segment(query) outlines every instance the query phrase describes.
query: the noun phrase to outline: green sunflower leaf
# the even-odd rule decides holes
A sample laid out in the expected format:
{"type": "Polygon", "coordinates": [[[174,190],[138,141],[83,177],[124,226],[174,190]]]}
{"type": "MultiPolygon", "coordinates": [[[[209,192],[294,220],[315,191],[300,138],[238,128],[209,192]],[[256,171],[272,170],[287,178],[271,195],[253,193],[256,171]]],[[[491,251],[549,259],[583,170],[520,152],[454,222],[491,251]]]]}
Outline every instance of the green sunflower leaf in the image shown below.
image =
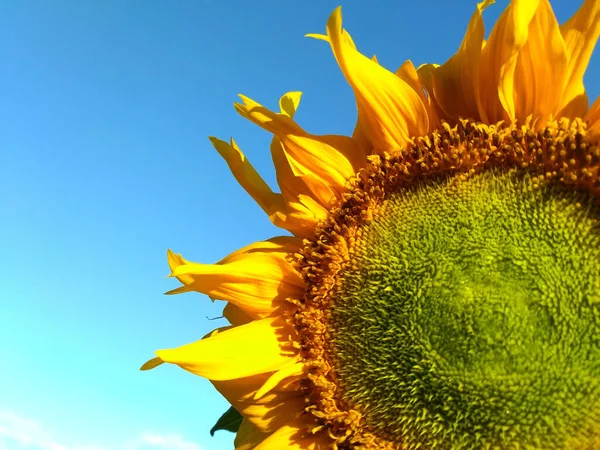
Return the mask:
{"type": "Polygon", "coordinates": [[[232,432],[237,432],[241,424],[243,417],[234,407],[230,407],[217,421],[210,431],[211,436],[214,436],[214,433],[219,430],[226,430],[232,432]]]}

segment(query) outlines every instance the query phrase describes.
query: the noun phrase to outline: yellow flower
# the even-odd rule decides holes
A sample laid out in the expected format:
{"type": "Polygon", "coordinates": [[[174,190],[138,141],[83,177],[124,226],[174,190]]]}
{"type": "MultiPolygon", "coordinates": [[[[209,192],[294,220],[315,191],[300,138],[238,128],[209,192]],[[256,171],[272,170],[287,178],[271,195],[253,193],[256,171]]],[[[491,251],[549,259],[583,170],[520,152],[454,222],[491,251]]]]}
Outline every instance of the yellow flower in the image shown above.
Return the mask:
{"type": "Polygon", "coordinates": [[[227,302],[223,315],[232,323],[196,342],[159,352],[142,369],[170,363],[210,380],[233,407],[229,414],[241,417],[235,441],[235,449],[301,449],[600,448],[600,102],[589,105],[582,78],[600,32],[600,0],[587,0],[569,21],[559,26],[548,0],[512,0],[485,41],[482,11],[494,1],[478,3],[458,52],[442,65],[427,64],[417,68],[408,60],[394,74],[360,53],[343,27],[340,7],[328,19],[325,35],[308,35],[328,43],[357,100],[358,120],[352,137],[310,134],[293,120],[301,94],[293,91],[280,98],[280,112],[273,112],[245,96],[235,108],[243,116],[273,134],[271,150],[280,192],[273,192],[234,143],[210,138],[237,180],[276,225],[292,234],[244,247],[215,264],[192,263],[169,251],[169,268],[183,286],[169,293],[196,291],[227,302]]]}

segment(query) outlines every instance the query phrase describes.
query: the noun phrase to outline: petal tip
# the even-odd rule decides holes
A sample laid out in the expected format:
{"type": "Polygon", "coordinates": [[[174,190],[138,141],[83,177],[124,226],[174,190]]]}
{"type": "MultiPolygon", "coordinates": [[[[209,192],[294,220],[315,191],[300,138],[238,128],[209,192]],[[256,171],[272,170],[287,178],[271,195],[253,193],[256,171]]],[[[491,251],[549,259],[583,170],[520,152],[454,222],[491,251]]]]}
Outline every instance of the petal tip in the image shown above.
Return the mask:
{"type": "Polygon", "coordinates": [[[163,364],[164,362],[160,357],[156,357],[151,359],[142,365],[140,368],[141,371],[145,371],[153,369],[163,364]]]}
{"type": "Polygon", "coordinates": [[[327,22],[327,28],[328,34],[329,36],[333,30],[338,33],[342,33],[342,6],[337,6],[331,14],[327,22]]]}
{"type": "Polygon", "coordinates": [[[329,42],[329,37],[325,35],[317,33],[307,33],[309,34],[305,34],[304,37],[310,38],[318,40],[323,40],[321,41],[329,42]]]}

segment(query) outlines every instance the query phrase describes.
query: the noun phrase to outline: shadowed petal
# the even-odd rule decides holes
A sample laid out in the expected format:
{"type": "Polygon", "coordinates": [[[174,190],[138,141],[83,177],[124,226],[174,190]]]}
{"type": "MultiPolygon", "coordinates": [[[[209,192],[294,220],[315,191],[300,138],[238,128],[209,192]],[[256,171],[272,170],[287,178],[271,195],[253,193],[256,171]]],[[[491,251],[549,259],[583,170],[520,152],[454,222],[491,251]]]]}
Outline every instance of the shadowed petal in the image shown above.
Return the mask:
{"type": "Polygon", "coordinates": [[[568,57],[564,90],[561,99],[559,115],[570,118],[583,117],[588,107],[588,100],[583,83],[584,74],[600,33],[600,0],[586,0],[572,18],[560,27],[560,31],[564,40],[568,57]]]}

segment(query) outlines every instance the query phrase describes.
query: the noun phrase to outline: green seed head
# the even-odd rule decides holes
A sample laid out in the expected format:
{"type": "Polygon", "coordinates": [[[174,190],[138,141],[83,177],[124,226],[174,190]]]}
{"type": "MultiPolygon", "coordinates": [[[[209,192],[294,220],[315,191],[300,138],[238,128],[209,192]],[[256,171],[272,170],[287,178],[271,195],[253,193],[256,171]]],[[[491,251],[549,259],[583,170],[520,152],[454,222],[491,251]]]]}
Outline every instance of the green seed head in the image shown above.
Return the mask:
{"type": "Polygon", "coordinates": [[[360,236],[354,244],[351,265],[342,274],[332,297],[330,350],[344,398],[363,413],[365,421],[374,432],[409,449],[550,448],[592,448],[600,442],[600,214],[589,195],[551,183],[540,183],[515,171],[487,171],[458,182],[457,178],[419,183],[387,195],[372,221],[362,226],[360,236]]]}

